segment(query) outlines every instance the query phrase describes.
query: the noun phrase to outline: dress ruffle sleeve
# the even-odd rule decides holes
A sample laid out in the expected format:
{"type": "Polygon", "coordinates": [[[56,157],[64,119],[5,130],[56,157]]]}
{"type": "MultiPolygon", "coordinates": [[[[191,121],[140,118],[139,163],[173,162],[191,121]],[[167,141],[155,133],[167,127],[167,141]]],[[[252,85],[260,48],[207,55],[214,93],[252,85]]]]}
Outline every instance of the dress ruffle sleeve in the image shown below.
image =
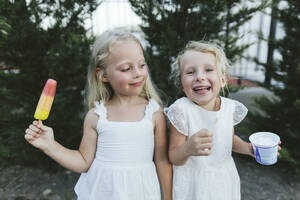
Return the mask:
{"type": "Polygon", "coordinates": [[[154,113],[160,109],[160,105],[153,99],[150,99],[146,109],[145,114],[150,117],[151,120],[152,118],[153,113],[154,113]]]}
{"type": "Polygon", "coordinates": [[[239,102],[234,100],[235,108],[233,115],[234,126],[235,125],[239,124],[243,119],[244,119],[247,114],[248,110],[243,104],[239,102]]]}
{"type": "Polygon", "coordinates": [[[164,112],[168,119],[171,123],[177,130],[178,131],[183,134],[183,135],[188,136],[188,130],[186,117],[185,117],[183,109],[178,106],[179,105],[174,104],[169,107],[164,109],[164,112]]]}

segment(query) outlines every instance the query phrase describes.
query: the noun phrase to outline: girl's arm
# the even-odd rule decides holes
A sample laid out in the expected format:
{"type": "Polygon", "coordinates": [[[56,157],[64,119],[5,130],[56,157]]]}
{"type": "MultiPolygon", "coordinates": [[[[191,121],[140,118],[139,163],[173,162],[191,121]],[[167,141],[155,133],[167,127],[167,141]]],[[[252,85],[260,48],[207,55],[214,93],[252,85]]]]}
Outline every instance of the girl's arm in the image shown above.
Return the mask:
{"type": "Polygon", "coordinates": [[[243,140],[238,136],[234,134],[234,129],[233,131],[232,147],[232,151],[238,153],[253,156],[251,157],[255,157],[254,154],[253,149],[251,145],[251,143],[246,142],[243,140]]]}
{"type": "Polygon", "coordinates": [[[97,139],[97,135],[96,128],[98,117],[92,108],[87,114],[84,121],[83,135],[79,150],[71,150],[64,147],[55,141],[53,132],[52,128],[42,125],[40,126],[36,120],[32,123],[26,131],[25,139],[31,144],[36,147],[42,150],[46,154],[57,162],[64,167],[78,173],[86,172],[89,168],[94,158],[96,150],[97,139]]]}
{"type": "Polygon", "coordinates": [[[169,154],[169,158],[172,164],[173,163],[175,165],[181,165],[185,164],[185,163],[190,156],[186,149],[186,144],[187,136],[184,135],[177,131],[177,130],[171,123],[170,125],[170,137],[169,154]]]}
{"type": "Polygon", "coordinates": [[[209,130],[205,129],[202,129],[198,132],[193,135],[188,139],[186,138],[188,137],[182,134],[171,124],[170,127],[170,136],[169,157],[170,161],[175,165],[184,165],[190,156],[207,156],[211,154],[212,150],[212,134],[207,131],[209,130]]]}
{"type": "Polygon", "coordinates": [[[171,200],[172,198],[172,166],[168,159],[167,150],[167,141],[166,124],[166,120],[162,110],[161,110],[154,113],[154,122],[155,126],[154,130],[155,134],[155,145],[154,156],[154,160],[157,170],[158,175],[163,193],[163,199],[166,200],[171,200]]]}

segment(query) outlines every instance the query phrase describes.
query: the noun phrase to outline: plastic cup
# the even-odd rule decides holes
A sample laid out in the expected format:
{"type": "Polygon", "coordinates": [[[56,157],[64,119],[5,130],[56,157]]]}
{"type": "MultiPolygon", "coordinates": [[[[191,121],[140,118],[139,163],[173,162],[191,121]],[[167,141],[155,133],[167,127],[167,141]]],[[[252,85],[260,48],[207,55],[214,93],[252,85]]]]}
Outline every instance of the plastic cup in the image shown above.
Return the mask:
{"type": "Polygon", "coordinates": [[[276,134],[269,132],[258,132],[251,135],[250,135],[249,139],[252,144],[254,153],[255,154],[255,158],[257,162],[263,165],[272,165],[276,163],[277,161],[278,148],[278,144],[280,140],[280,137],[276,134]]]}

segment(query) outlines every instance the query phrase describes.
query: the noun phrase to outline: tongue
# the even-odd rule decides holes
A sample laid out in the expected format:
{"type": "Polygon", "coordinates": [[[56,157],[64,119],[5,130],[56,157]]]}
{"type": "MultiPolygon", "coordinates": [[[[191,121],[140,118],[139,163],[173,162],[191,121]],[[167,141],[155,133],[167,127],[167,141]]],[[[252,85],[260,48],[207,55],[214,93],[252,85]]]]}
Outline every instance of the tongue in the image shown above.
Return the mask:
{"type": "Polygon", "coordinates": [[[205,89],[196,90],[195,92],[198,94],[206,94],[209,90],[209,88],[205,88],[205,89]]]}

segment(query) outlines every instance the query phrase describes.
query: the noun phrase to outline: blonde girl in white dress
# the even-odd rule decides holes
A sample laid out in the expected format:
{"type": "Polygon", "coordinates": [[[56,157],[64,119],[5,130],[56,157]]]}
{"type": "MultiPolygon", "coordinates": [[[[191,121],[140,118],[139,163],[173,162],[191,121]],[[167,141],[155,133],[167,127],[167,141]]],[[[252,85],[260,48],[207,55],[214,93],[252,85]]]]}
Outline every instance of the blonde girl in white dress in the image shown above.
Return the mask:
{"type": "Polygon", "coordinates": [[[234,134],[234,125],[238,124],[246,115],[247,109],[244,105],[237,101],[219,96],[220,90],[226,86],[228,62],[222,49],[216,45],[203,42],[191,41],[179,55],[172,65],[172,76],[177,84],[185,94],[186,96],[177,100],[165,111],[171,124],[170,133],[169,160],[173,163],[173,200],[240,200],[240,180],[232,155],[232,151],[248,155],[253,156],[252,148],[250,144],[242,140],[234,134]]]}
{"type": "Polygon", "coordinates": [[[88,82],[87,86],[89,110],[85,117],[81,144],[78,150],[67,149],[54,140],[53,129],[44,125],[40,126],[36,120],[26,130],[25,139],[34,146],[40,149],[64,167],[71,170],[82,174],[75,187],[75,191],[79,200],[160,200],[162,195],[164,200],[172,200],[172,167],[168,160],[167,150],[166,122],[161,107],[161,101],[154,88],[150,79],[141,44],[136,37],[131,34],[117,30],[104,32],[98,37],[93,47],[92,57],[88,73],[88,82]]]}

